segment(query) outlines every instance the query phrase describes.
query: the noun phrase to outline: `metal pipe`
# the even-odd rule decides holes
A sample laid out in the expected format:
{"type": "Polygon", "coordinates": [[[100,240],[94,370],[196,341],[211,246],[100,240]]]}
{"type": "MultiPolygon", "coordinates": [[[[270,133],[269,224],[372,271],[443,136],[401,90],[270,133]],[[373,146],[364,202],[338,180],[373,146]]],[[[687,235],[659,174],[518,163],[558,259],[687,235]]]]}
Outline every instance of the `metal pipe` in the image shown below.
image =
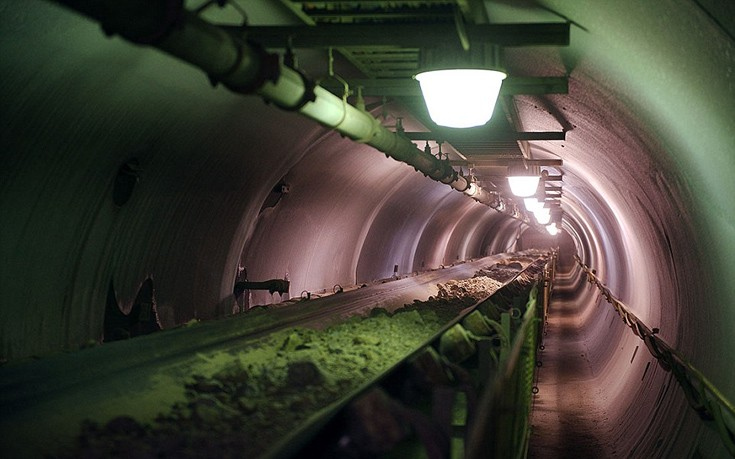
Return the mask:
{"type": "Polygon", "coordinates": [[[421,150],[407,138],[382,126],[378,120],[365,111],[354,107],[325,89],[314,85],[299,72],[280,63],[278,56],[264,52],[260,47],[242,40],[216,25],[208,23],[183,7],[183,0],[100,0],[93,2],[86,0],[54,0],[99,22],[107,34],[118,34],[136,44],[150,45],[201,68],[214,83],[221,83],[235,92],[249,94],[255,93],[284,109],[296,111],[356,141],[372,146],[392,158],[410,165],[423,174],[471,197],[477,201],[495,208],[497,198],[456,172],[449,161],[439,159],[421,150]]]}

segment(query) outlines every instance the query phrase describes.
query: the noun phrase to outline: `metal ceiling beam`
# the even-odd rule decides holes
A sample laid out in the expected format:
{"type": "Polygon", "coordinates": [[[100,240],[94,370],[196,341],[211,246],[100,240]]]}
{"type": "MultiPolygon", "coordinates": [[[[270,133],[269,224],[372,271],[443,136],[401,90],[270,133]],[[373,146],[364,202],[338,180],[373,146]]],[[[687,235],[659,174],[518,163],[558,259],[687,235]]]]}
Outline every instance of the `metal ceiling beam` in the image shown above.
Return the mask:
{"type": "Polygon", "coordinates": [[[498,174],[487,174],[483,173],[485,174],[476,174],[475,177],[478,181],[483,182],[494,182],[499,180],[500,179],[505,179],[507,175],[506,173],[498,174]]]}
{"type": "MultiPolygon", "coordinates": [[[[521,77],[509,76],[503,81],[500,94],[504,96],[521,95],[568,94],[568,80],[567,76],[551,77],[521,77]]],[[[401,97],[422,97],[420,87],[417,81],[410,78],[386,78],[384,79],[352,79],[348,81],[352,88],[362,88],[362,94],[366,97],[372,96],[401,97]]],[[[344,89],[328,81],[323,84],[328,89],[340,92],[344,89]]]]}
{"type": "Polygon", "coordinates": [[[450,160],[450,164],[460,166],[474,165],[476,167],[502,167],[514,165],[524,165],[522,164],[541,166],[563,166],[563,160],[559,159],[524,159],[519,157],[518,159],[509,158],[497,159],[489,159],[475,160],[471,159],[465,160],[450,160]]]}
{"type": "Polygon", "coordinates": [[[411,12],[398,10],[390,11],[382,11],[358,9],[346,10],[309,10],[308,13],[315,21],[330,24],[336,21],[343,21],[347,23],[372,21],[401,20],[415,19],[434,20],[441,18],[448,21],[453,15],[453,10],[449,8],[436,8],[432,10],[422,9],[417,9],[411,12]]]}
{"type": "MultiPolygon", "coordinates": [[[[353,4],[361,1],[359,0],[290,0],[286,0],[292,3],[301,3],[310,4],[314,3],[329,4],[353,4]]],[[[408,3],[425,4],[432,4],[430,3],[444,4],[448,3],[452,0],[405,0],[397,3],[402,3],[406,4],[408,3]]],[[[362,3],[381,3],[383,2],[390,3],[385,0],[362,0],[362,3]]],[[[457,0],[458,3],[464,0],[457,0]]]]}
{"type": "MultiPolygon", "coordinates": [[[[427,24],[324,24],[316,26],[264,26],[228,27],[229,30],[239,32],[251,40],[268,48],[286,48],[288,38],[292,38],[292,46],[296,48],[316,48],[366,46],[372,47],[385,46],[414,48],[444,46],[454,43],[460,45],[455,24],[452,22],[427,24]]],[[[569,23],[526,23],[524,24],[466,24],[466,30],[470,43],[491,43],[507,47],[528,46],[569,46],[569,23]]]]}
{"type": "Polygon", "coordinates": [[[512,131],[493,131],[485,129],[485,130],[464,133],[462,129],[452,130],[446,130],[442,129],[434,132],[405,132],[404,135],[411,140],[424,140],[445,141],[451,143],[464,143],[468,142],[479,143],[502,142],[522,140],[535,141],[545,140],[552,141],[561,141],[565,140],[565,131],[559,131],[518,132],[512,131]]]}

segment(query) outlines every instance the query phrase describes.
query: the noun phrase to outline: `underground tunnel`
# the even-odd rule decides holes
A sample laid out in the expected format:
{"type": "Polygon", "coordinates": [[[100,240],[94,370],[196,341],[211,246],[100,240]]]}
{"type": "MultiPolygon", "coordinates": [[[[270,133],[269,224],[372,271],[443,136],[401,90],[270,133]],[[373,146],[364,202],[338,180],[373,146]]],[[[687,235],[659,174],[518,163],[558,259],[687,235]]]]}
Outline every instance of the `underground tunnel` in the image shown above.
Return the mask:
{"type": "MultiPolygon", "coordinates": [[[[65,450],[88,418],[139,439],[151,428],[124,415],[127,402],[139,404],[148,423],[184,394],[184,388],[153,397],[149,387],[167,387],[175,359],[194,356],[212,373],[246,328],[257,324],[265,337],[269,318],[318,312],[304,330],[284,335],[278,355],[304,351],[316,330],[342,326],[338,302],[352,297],[363,317],[434,323],[421,314],[441,303],[441,289],[491,268],[524,270],[515,278],[490,283],[501,296],[522,291],[534,305],[550,295],[538,349],[526,444],[518,457],[728,457],[735,454],[735,366],[729,353],[735,346],[735,213],[728,204],[735,193],[735,5],[709,0],[567,2],[554,0],[360,1],[233,0],[81,1],[0,1],[2,142],[0,177],[0,365],[2,448],[14,457],[80,457],[65,450]],[[466,129],[437,127],[425,106],[415,76],[435,50],[450,46],[460,50],[493,49],[506,75],[491,121],[466,129]],[[507,186],[506,174],[515,166],[539,171],[541,193],[560,232],[551,236],[507,186]],[[660,338],[711,384],[683,383],[680,367],[654,357],[660,338]],[[513,284],[533,276],[543,280],[535,288],[513,284]]],[[[305,391],[320,374],[307,365],[293,365],[286,377],[305,391]]],[[[480,441],[468,435],[467,457],[504,457],[480,441]]],[[[401,339],[392,344],[379,328],[376,348],[402,348],[401,339]]],[[[194,379],[187,390],[206,388],[210,380],[194,379]]],[[[172,457],[189,457],[168,443],[172,457]]],[[[298,456],[289,449],[269,457],[298,456]]],[[[449,457],[428,448],[428,457],[449,457]]],[[[88,457],[114,455],[94,450],[88,457]]]]}

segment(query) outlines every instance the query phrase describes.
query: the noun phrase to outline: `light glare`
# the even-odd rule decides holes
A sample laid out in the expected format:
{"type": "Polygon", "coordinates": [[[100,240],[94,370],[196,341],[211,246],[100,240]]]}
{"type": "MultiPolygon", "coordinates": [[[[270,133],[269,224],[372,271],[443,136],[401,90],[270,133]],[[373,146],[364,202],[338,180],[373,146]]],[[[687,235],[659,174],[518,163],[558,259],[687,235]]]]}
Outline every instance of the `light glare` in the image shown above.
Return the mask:
{"type": "Polygon", "coordinates": [[[532,198],[524,198],[524,204],[527,211],[531,212],[535,212],[537,208],[541,207],[542,205],[538,199],[536,198],[530,197],[532,198]]]}
{"type": "Polygon", "coordinates": [[[541,208],[541,210],[537,210],[534,214],[538,223],[542,225],[545,225],[549,223],[551,219],[551,217],[549,209],[545,208],[541,208]]]}
{"type": "Polygon", "coordinates": [[[536,193],[540,177],[538,176],[509,176],[508,180],[511,191],[515,196],[522,197],[529,197],[536,193]]]}
{"type": "Polygon", "coordinates": [[[425,102],[431,118],[437,125],[458,128],[464,128],[483,125],[489,121],[492,116],[502,82],[506,77],[505,73],[493,70],[479,69],[450,69],[423,72],[416,75],[416,79],[419,81],[425,102]]]}

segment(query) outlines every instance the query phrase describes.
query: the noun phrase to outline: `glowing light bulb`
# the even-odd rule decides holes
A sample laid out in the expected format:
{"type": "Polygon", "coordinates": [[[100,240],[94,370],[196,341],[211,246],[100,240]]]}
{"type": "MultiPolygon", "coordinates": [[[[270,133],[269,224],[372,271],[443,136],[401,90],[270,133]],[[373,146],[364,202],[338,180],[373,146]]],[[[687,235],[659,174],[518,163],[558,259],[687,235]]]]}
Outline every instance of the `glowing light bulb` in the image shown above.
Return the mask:
{"type": "Polygon", "coordinates": [[[527,211],[531,212],[535,212],[537,208],[544,206],[541,204],[537,198],[530,197],[532,198],[524,198],[524,204],[527,211]]]}
{"type": "Polygon", "coordinates": [[[557,235],[559,231],[555,223],[554,223],[547,225],[546,228],[549,234],[553,236],[557,235]]]}
{"type": "Polygon", "coordinates": [[[489,121],[492,116],[502,82],[508,75],[499,71],[483,69],[449,69],[429,71],[420,73],[414,77],[419,81],[423,96],[430,116],[437,125],[458,128],[464,128],[483,125],[489,121]]]}
{"type": "Polygon", "coordinates": [[[542,207],[540,207],[534,214],[538,223],[542,225],[545,225],[549,223],[551,219],[550,210],[550,209],[542,207]]]}
{"type": "Polygon", "coordinates": [[[509,176],[508,180],[511,191],[515,196],[522,197],[529,197],[536,193],[540,177],[538,176],[509,176]]]}

